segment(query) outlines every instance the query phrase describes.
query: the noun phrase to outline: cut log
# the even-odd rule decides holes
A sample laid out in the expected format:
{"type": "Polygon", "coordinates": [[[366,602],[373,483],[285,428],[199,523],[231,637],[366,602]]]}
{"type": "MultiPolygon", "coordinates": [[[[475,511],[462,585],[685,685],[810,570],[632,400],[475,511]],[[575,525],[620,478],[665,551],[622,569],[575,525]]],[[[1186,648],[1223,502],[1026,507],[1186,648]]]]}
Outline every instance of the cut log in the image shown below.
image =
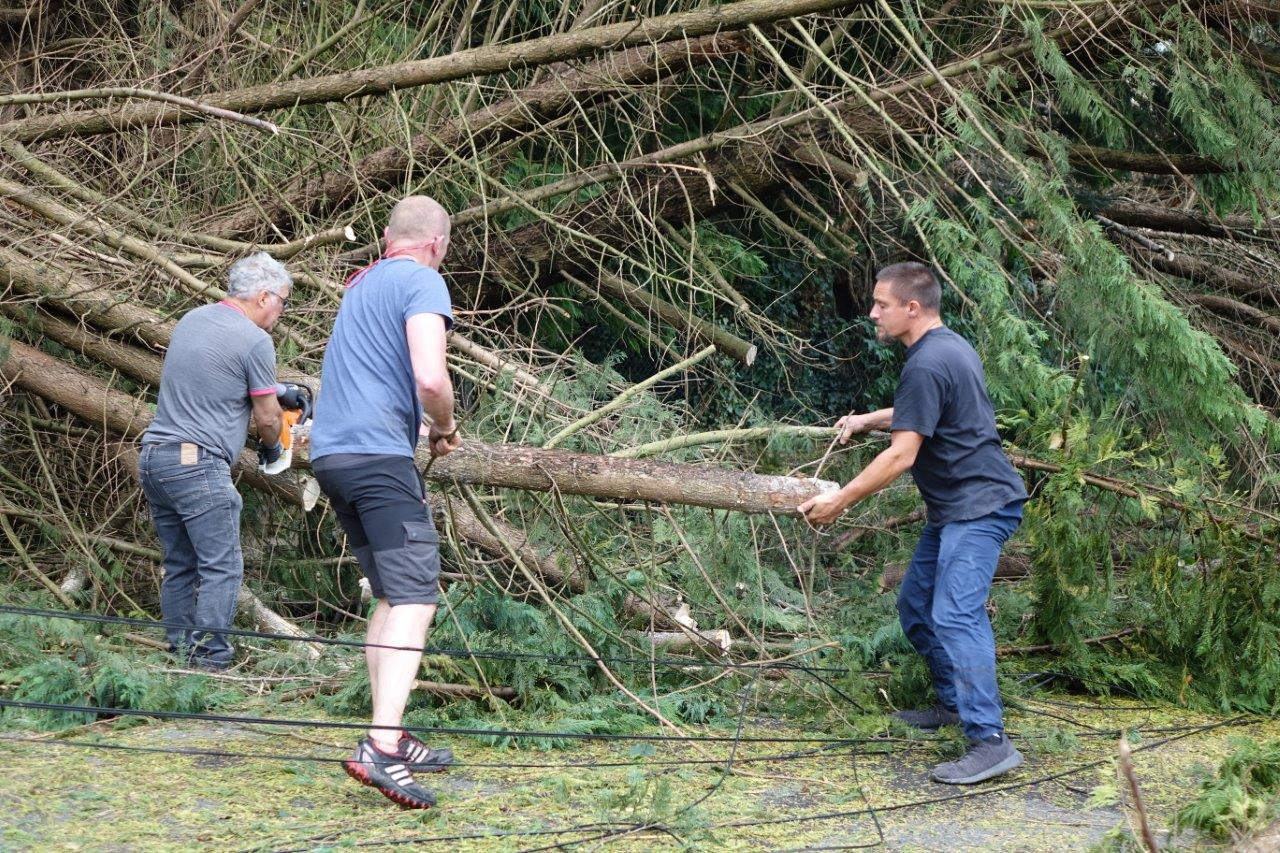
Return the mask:
{"type": "MultiPolygon", "coordinates": [[[[252,113],[377,94],[476,76],[500,73],[583,57],[601,51],[694,38],[767,22],[864,3],[868,0],[743,0],[677,13],[566,32],[509,44],[489,45],[423,60],[209,94],[200,101],[209,106],[241,113],[252,113]]],[[[164,104],[138,103],[123,108],[78,110],[14,120],[0,125],[0,133],[23,142],[74,135],[83,136],[114,132],[126,128],[152,128],[207,119],[206,115],[164,104]]]]}
{"type": "MultiPolygon", "coordinates": [[[[302,638],[309,636],[307,633],[269,608],[246,586],[242,584],[237,597],[237,604],[239,612],[247,617],[256,630],[302,638]]],[[[321,655],[321,649],[318,644],[305,642],[300,644],[312,659],[318,659],[321,655]]]]}
{"type": "MultiPolygon", "coordinates": [[[[432,462],[427,448],[419,449],[418,460],[427,479],[443,483],[455,482],[534,491],[548,491],[620,500],[683,504],[756,513],[771,512],[793,513],[806,499],[838,487],[836,483],[789,477],[768,476],[703,465],[623,459],[582,453],[465,441],[462,449],[432,462]]],[[[105,388],[84,372],[14,341],[10,360],[3,365],[3,373],[22,386],[79,414],[84,411],[88,396],[88,420],[122,435],[140,435],[151,415],[142,401],[123,395],[104,394],[105,388]],[[94,407],[105,407],[100,414],[94,407]]],[[[133,360],[107,363],[143,381],[159,384],[158,360],[152,358],[147,365],[133,360]]],[[[243,477],[273,481],[285,479],[262,477],[250,453],[245,450],[238,467],[243,477]]],[[[319,384],[311,377],[293,372],[280,371],[285,381],[303,381],[320,392],[319,384]]],[[[305,450],[295,452],[295,462],[305,461],[305,450]]],[[[110,350],[104,348],[94,354],[110,357],[110,350]]]]}
{"type": "MultiPolygon", "coordinates": [[[[618,500],[681,504],[754,513],[779,512],[794,515],[799,504],[816,495],[839,488],[834,482],[779,476],[768,476],[711,466],[627,459],[514,445],[500,445],[464,441],[462,449],[436,460],[423,476],[435,482],[451,482],[535,491],[550,491],[618,500]]],[[[424,464],[429,459],[424,449],[418,456],[424,464]]]]}
{"type": "Polygon", "coordinates": [[[655,631],[642,635],[654,648],[661,647],[669,651],[696,649],[726,653],[730,650],[733,641],[728,630],[723,629],[696,631],[691,630],[665,632],[655,631]]]}

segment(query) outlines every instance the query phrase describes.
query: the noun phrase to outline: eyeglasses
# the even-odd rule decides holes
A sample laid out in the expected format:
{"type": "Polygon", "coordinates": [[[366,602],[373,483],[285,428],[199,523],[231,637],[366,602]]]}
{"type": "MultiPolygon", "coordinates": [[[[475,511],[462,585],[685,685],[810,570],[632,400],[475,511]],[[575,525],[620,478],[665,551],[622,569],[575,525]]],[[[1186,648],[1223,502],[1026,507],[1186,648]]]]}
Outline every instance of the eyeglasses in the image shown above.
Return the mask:
{"type": "Polygon", "coordinates": [[[290,300],[273,291],[267,291],[272,295],[279,299],[281,303],[282,311],[287,311],[290,306],[290,300]]]}

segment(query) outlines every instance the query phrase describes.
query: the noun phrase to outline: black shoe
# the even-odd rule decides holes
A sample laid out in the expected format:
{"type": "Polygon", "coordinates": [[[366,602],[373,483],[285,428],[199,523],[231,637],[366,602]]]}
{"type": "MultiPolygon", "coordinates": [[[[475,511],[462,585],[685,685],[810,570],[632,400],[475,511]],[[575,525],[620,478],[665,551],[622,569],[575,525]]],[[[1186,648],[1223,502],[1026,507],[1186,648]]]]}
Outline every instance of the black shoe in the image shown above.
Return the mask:
{"type": "Polygon", "coordinates": [[[431,747],[407,731],[402,731],[398,744],[399,754],[405,758],[412,772],[417,773],[433,773],[446,771],[455,760],[452,749],[431,747]]]}
{"type": "Polygon", "coordinates": [[[934,768],[931,777],[934,781],[946,784],[973,784],[993,778],[1014,769],[1022,763],[1023,757],[1002,733],[981,740],[971,741],[969,751],[958,760],[941,764],[934,768]]]}
{"type": "Polygon", "coordinates": [[[406,809],[425,809],[436,805],[435,795],[417,783],[404,757],[399,754],[388,754],[379,749],[368,737],[359,743],[353,757],[343,762],[344,769],[350,776],[365,785],[372,786],[389,799],[406,809]]]}
{"type": "Polygon", "coordinates": [[[912,727],[925,731],[934,731],[946,725],[957,725],[961,722],[958,712],[948,710],[940,705],[936,705],[931,708],[919,710],[907,710],[895,712],[892,716],[912,727]]]}

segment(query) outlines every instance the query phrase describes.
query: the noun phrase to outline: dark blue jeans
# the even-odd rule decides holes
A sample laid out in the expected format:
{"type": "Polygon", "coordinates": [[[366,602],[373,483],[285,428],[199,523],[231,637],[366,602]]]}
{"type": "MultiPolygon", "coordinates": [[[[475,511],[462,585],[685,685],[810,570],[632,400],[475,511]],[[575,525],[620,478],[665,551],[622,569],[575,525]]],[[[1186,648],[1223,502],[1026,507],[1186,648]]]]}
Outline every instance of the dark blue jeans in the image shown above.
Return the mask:
{"type": "MultiPolygon", "coordinates": [[[[164,552],[161,605],[164,621],[196,626],[229,627],[234,617],[243,573],[243,562],[240,540],[240,514],[243,503],[232,482],[227,461],[193,444],[184,465],[180,444],[144,445],[140,456],[139,475],[164,552]]],[[[218,669],[230,664],[234,653],[223,634],[170,628],[165,630],[172,651],[190,655],[194,662],[218,669]]]]}
{"type": "Polygon", "coordinates": [[[1003,732],[1003,709],[996,680],[994,635],[985,607],[1001,548],[1022,521],[1022,502],[1015,502],[987,515],[970,520],[940,525],[926,523],[899,592],[898,607],[901,625],[910,642],[928,663],[940,703],[949,710],[958,712],[966,735],[974,740],[1003,732]]]}

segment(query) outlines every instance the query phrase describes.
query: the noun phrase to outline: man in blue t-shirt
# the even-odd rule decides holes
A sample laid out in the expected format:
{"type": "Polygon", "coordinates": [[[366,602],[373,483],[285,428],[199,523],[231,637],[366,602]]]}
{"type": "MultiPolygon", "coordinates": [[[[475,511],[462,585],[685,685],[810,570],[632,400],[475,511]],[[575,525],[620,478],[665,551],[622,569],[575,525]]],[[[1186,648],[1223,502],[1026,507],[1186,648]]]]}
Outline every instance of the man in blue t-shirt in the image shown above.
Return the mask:
{"type": "Polygon", "coordinates": [[[980,360],[970,344],[943,324],[940,315],[941,287],[931,268],[911,261],[888,266],[878,274],[871,313],[880,341],[896,340],[907,347],[907,361],[901,373],[892,408],[844,417],[837,424],[842,444],[853,434],[875,429],[891,431],[891,443],[860,474],[841,489],[808,500],[798,508],[812,524],[833,522],[847,507],[880,491],[910,469],[927,507],[927,519],[897,599],[904,633],[930,666],[938,702],[932,709],[898,712],[895,716],[920,729],[935,730],[946,724],[961,724],[971,747],[958,761],[940,764],[931,775],[936,782],[972,785],[1016,768],[1023,759],[1004,734],[1002,706],[996,679],[994,637],[985,607],[1001,547],[1019,525],[1027,495],[1022,481],[1002,450],[980,360]]]}
{"type": "Polygon", "coordinates": [[[372,727],[344,766],[348,774],[408,809],[434,806],[436,797],[416,781],[414,773],[442,771],[453,761],[451,750],[431,748],[401,728],[404,709],[421,661],[421,651],[439,599],[439,542],[414,458],[419,434],[426,434],[432,457],[448,454],[460,446],[452,386],[446,367],[446,336],[453,321],[449,293],[437,269],[448,248],[450,217],[436,201],[424,196],[409,196],[395,206],[385,231],[386,246],[383,258],[351,278],[323,359],[321,392],[317,400],[310,438],[312,468],[378,601],[368,624],[366,653],[373,703],[372,727]]]}

